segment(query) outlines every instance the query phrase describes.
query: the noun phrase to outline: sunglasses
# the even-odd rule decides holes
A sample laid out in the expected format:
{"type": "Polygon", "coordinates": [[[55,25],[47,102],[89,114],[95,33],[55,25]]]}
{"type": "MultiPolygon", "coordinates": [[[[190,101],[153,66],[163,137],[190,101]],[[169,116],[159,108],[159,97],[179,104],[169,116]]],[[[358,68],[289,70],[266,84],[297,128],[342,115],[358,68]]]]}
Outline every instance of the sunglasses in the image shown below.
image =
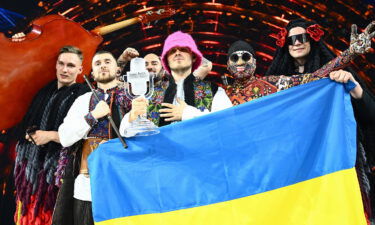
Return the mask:
{"type": "Polygon", "coordinates": [[[251,53],[247,51],[237,51],[233,53],[232,53],[229,58],[231,58],[229,59],[235,63],[236,63],[241,57],[242,61],[247,62],[253,57],[251,53]]]}
{"type": "Polygon", "coordinates": [[[297,40],[301,43],[305,43],[309,41],[310,41],[310,39],[307,33],[303,33],[301,34],[290,36],[288,37],[287,40],[288,45],[295,45],[295,44],[297,40]]]}
{"type": "Polygon", "coordinates": [[[191,48],[185,47],[177,47],[173,48],[169,51],[167,55],[171,55],[175,53],[177,50],[181,52],[190,53],[191,53],[193,52],[189,49],[191,48]]]}

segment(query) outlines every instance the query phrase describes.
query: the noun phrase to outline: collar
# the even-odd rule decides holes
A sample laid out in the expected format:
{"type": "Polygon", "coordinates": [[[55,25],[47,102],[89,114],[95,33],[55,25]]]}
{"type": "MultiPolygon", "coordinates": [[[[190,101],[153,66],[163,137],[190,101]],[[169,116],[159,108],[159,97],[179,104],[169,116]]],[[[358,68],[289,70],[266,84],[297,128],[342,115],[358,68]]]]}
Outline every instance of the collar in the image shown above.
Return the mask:
{"type": "Polygon", "coordinates": [[[102,89],[98,87],[97,90],[99,92],[105,94],[103,93],[109,94],[114,91],[115,93],[119,88],[116,84],[116,86],[106,90],[105,92],[103,89],[102,89]]]}

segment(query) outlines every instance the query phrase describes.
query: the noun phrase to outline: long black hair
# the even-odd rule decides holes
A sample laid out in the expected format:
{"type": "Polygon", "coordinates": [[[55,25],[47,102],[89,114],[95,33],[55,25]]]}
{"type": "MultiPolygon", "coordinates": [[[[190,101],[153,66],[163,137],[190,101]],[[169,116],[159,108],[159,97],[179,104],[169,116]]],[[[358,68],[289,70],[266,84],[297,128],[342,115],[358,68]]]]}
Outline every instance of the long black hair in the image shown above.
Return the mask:
{"type": "MultiPolygon", "coordinates": [[[[356,167],[363,197],[364,207],[366,212],[371,219],[375,220],[375,191],[374,187],[375,183],[375,179],[374,175],[371,171],[371,169],[375,164],[375,155],[372,150],[374,149],[375,143],[374,139],[375,135],[375,129],[373,125],[369,125],[366,121],[366,118],[360,117],[361,111],[365,110],[359,103],[354,101],[353,106],[354,111],[357,121],[358,126],[357,130],[358,138],[358,146],[356,167]]],[[[334,53],[328,49],[328,48],[321,39],[318,41],[310,40],[311,48],[305,64],[303,73],[313,73],[331,60],[336,57],[334,53]]],[[[286,44],[282,47],[277,47],[274,57],[274,59],[267,71],[265,75],[289,75],[298,74],[294,61],[288,50],[288,45],[286,44]]],[[[288,23],[285,29],[289,32],[293,27],[299,27],[306,28],[317,23],[308,21],[301,19],[297,19],[288,23]]],[[[365,84],[356,72],[352,68],[348,67],[344,70],[351,72],[354,77],[360,84],[365,91],[369,94],[373,101],[366,103],[369,104],[374,104],[375,99],[371,92],[367,89],[365,84]]]]}

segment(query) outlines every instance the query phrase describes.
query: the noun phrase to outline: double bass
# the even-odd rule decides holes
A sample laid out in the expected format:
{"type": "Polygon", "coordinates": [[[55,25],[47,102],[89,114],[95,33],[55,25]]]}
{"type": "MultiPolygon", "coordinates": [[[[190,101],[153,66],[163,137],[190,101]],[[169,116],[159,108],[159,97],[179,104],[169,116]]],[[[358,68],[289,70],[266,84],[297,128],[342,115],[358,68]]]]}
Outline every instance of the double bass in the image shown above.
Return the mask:
{"type": "MultiPolygon", "coordinates": [[[[72,45],[81,49],[83,53],[83,70],[82,74],[88,74],[91,69],[91,61],[96,50],[103,40],[102,35],[115,31],[139,22],[145,23],[174,15],[176,11],[168,8],[155,11],[148,11],[136,17],[119,22],[106,26],[97,28],[92,31],[87,31],[79,24],[60,15],[48,15],[32,21],[31,30],[22,41],[16,42],[8,38],[2,33],[0,33],[0,97],[0,130],[4,130],[10,128],[18,123],[23,118],[32,99],[37,92],[49,82],[56,78],[56,62],[58,54],[60,48],[66,45],[72,45]]],[[[83,81],[81,75],[77,81],[83,81]]]]}

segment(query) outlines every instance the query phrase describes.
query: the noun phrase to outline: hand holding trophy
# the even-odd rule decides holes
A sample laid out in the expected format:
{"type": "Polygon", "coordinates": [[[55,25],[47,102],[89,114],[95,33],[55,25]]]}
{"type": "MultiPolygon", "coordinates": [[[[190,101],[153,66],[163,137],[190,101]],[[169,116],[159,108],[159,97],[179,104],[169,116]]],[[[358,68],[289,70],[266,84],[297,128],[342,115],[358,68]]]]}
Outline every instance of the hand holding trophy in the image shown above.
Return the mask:
{"type": "MultiPolygon", "coordinates": [[[[133,100],[141,96],[147,99],[151,98],[153,94],[154,87],[153,86],[153,76],[147,70],[145,66],[145,60],[142,58],[132,58],[130,65],[130,71],[126,75],[127,84],[125,86],[125,94],[129,99],[133,100]]],[[[157,134],[160,132],[157,126],[147,119],[144,113],[135,120],[131,122],[130,126],[125,132],[133,133],[137,134],[134,136],[147,136],[157,134]]]]}

